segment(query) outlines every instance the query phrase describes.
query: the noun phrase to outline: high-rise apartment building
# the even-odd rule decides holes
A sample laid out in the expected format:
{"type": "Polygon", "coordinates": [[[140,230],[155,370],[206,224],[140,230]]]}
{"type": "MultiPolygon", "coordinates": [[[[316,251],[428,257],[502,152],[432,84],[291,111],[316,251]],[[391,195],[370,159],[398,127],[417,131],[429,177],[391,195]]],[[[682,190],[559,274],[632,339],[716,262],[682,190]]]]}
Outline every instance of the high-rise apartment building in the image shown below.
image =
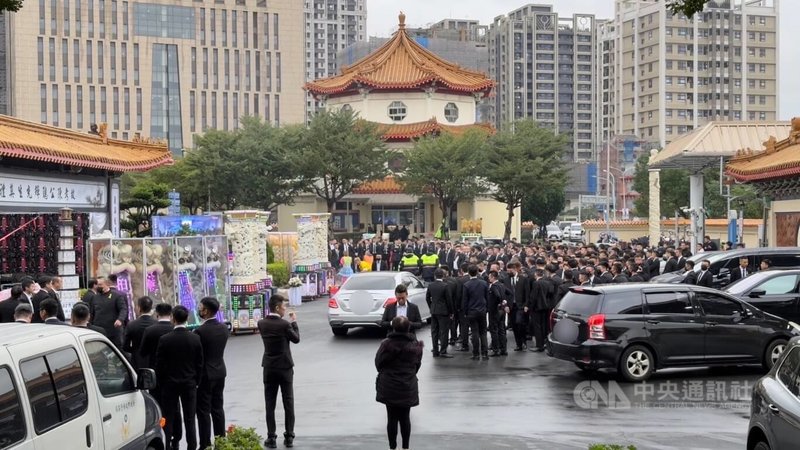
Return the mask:
{"type": "Polygon", "coordinates": [[[489,30],[489,69],[491,77],[497,82],[492,119],[497,127],[524,118],[530,118],[571,136],[572,150],[567,159],[573,161],[590,161],[594,155],[595,144],[593,140],[596,122],[593,105],[598,101],[595,91],[597,67],[594,62],[596,51],[596,35],[595,16],[586,14],[576,14],[571,17],[560,17],[551,5],[527,5],[502,16],[496,17],[489,30]]]}
{"type": "Polygon", "coordinates": [[[5,59],[0,65],[0,80],[6,82],[0,89],[0,108],[5,107],[7,113],[20,118],[77,130],[89,130],[92,124],[107,123],[110,137],[133,139],[136,135],[167,139],[171,150],[176,154],[193,147],[193,135],[208,129],[234,129],[244,115],[257,115],[273,123],[298,123],[304,120],[303,63],[303,4],[295,0],[153,0],[132,2],[119,0],[40,0],[27,2],[19,12],[7,14],[0,56],[5,52],[5,59]]]}
{"type": "MultiPolygon", "coordinates": [[[[358,42],[366,40],[367,32],[366,28],[367,10],[366,0],[305,0],[304,14],[305,32],[305,81],[327,78],[338,73],[339,69],[337,54],[348,46],[358,42]]],[[[306,99],[306,119],[310,118],[319,106],[309,94],[306,99]]]]}
{"type": "Polygon", "coordinates": [[[595,113],[601,118],[596,139],[601,146],[615,136],[630,135],[651,143],[655,147],[663,147],[669,142],[711,120],[737,120],[754,121],[777,120],[778,0],[713,0],[691,19],[681,14],[671,15],[663,1],[645,0],[616,0],[614,19],[599,25],[599,36],[597,45],[599,78],[597,88],[601,98],[595,113]]]}

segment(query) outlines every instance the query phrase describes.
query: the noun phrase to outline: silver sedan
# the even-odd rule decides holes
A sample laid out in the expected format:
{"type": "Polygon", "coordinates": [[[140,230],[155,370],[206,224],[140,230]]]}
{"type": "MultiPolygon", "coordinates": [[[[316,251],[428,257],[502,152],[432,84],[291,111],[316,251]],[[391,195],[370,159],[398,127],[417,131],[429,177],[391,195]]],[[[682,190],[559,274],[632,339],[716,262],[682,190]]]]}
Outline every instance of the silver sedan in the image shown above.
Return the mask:
{"type": "Polygon", "coordinates": [[[360,327],[380,327],[384,309],[395,301],[394,292],[397,285],[404,284],[408,288],[408,300],[418,306],[422,319],[426,320],[430,318],[429,308],[425,299],[426,288],[423,282],[415,276],[406,272],[362,272],[351,276],[329,300],[328,317],[333,334],[337,336],[345,336],[349,328],[360,327]]]}

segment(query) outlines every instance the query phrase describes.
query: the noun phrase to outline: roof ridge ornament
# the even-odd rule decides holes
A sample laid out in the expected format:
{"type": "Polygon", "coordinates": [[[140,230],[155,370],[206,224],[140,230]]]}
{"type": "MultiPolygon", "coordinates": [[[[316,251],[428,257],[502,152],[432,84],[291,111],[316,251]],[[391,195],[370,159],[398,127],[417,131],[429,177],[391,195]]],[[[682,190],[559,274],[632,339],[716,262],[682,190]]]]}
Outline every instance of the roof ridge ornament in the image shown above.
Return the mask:
{"type": "Polygon", "coordinates": [[[400,11],[399,16],[399,28],[400,30],[404,30],[406,25],[405,26],[406,14],[405,16],[404,12],[400,11]]]}

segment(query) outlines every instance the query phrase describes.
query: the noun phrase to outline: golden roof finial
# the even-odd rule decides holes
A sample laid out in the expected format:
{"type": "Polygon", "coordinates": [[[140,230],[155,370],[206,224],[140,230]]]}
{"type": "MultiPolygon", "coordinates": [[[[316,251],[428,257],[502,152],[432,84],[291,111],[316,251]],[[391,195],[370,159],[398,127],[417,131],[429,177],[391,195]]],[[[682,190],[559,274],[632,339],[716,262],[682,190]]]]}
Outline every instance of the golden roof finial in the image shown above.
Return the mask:
{"type": "Polygon", "coordinates": [[[401,11],[399,15],[399,29],[405,29],[405,23],[406,15],[401,11]]]}

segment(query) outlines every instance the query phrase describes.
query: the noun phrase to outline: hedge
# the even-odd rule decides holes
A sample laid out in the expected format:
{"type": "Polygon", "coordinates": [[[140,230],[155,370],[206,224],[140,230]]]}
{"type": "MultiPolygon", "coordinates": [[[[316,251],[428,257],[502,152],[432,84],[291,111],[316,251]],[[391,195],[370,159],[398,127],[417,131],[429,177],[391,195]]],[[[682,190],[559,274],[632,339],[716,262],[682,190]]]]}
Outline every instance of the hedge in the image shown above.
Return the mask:
{"type": "Polygon", "coordinates": [[[288,284],[289,276],[289,269],[286,264],[281,262],[269,264],[268,263],[267,268],[268,274],[272,276],[273,282],[273,286],[278,287],[282,287],[288,284]]]}

